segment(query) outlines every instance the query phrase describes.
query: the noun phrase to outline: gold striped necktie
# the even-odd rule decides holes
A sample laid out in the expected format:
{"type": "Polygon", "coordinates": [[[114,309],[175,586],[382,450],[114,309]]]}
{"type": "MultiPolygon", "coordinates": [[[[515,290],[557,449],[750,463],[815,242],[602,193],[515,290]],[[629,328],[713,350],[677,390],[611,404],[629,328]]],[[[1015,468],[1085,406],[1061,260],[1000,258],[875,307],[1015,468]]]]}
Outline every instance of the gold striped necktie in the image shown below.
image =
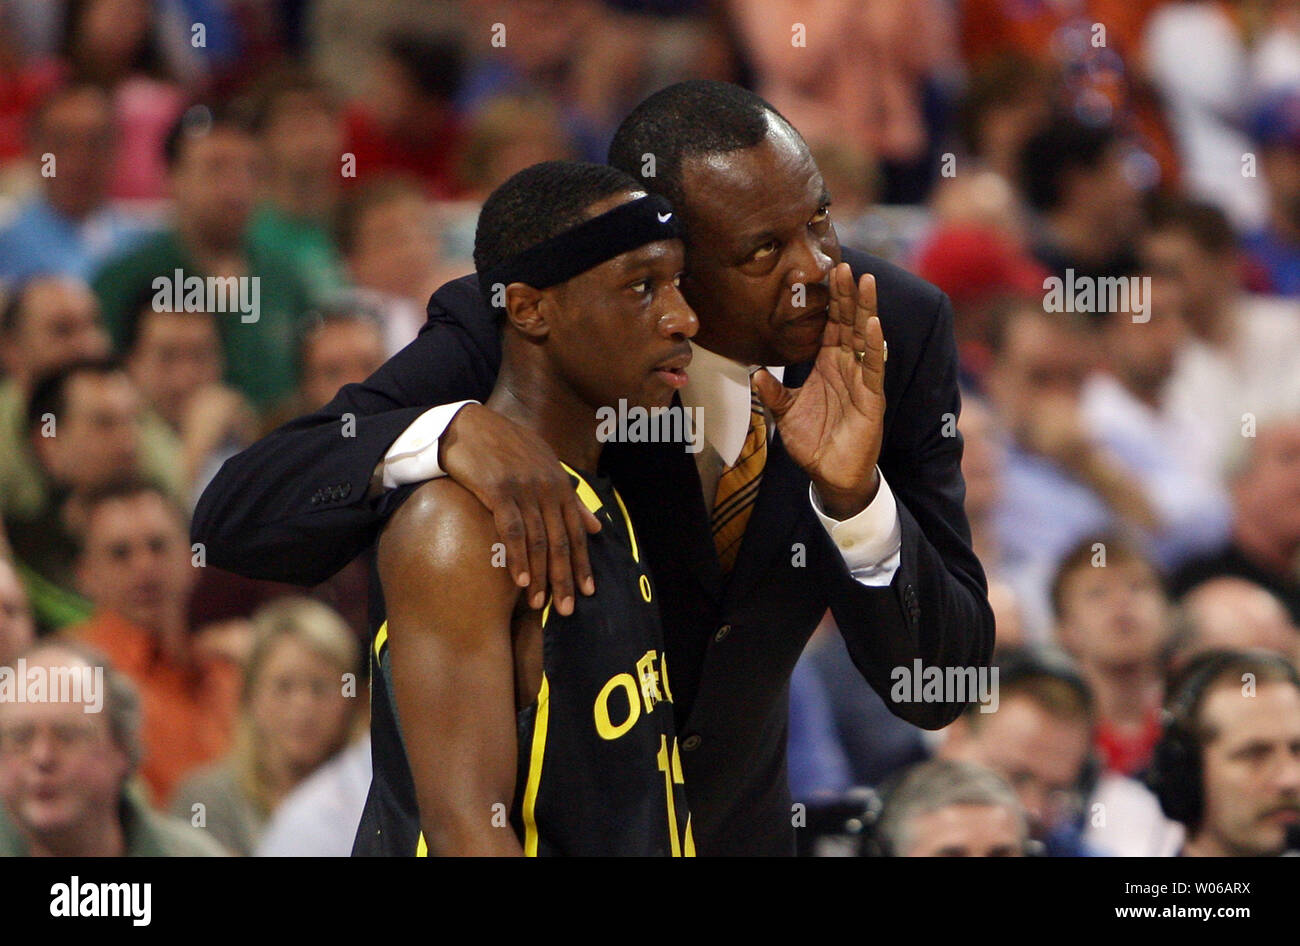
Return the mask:
{"type": "Polygon", "coordinates": [[[719,479],[712,514],[712,528],[715,545],[724,574],[729,574],[733,568],[758,492],[767,452],[767,422],[756,389],[751,378],[751,409],[749,430],[740,454],[735,464],[726,468],[719,479]]]}

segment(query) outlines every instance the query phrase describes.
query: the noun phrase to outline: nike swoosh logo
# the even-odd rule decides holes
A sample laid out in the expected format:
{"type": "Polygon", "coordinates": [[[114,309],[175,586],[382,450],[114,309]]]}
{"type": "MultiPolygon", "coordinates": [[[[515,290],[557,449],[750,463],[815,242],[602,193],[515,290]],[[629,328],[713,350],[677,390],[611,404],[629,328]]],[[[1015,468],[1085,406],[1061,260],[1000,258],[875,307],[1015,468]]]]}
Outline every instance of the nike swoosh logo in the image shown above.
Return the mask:
{"type": "Polygon", "coordinates": [[[658,219],[660,223],[666,223],[672,216],[672,212],[664,214],[657,214],[658,219]]]}

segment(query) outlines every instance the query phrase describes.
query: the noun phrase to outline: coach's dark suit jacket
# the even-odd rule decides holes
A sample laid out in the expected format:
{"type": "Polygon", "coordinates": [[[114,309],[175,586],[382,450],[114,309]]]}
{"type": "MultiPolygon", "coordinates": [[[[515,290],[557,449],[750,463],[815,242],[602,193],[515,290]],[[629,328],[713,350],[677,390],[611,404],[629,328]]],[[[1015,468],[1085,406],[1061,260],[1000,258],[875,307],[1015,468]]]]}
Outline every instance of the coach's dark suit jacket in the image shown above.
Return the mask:
{"type": "MultiPolygon", "coordinates": [[[[892,669],[921,659],[925,666],[984,666],[990,660],[994,634],[983,572],[971,548],[959,464],[962,446],[952,423],[959,409],[951,305],[937,288],[880,259],[847,249],[844,255],[856,274],[875,274],[880,314],[890,349],[885,382],[887,406],[880,466],[897,499],[902,531],[901,566],[889,587],[866,588],[854,580],[808,502],[809,479],[773,438],[757,502],[730,581],[723,582],[693,456],[679,444],[608,445],[602,462],[629,507],[659,590],[684,769],[700,854],[791,854],[794,828],[786,770],[788,683],[793,666],[827,607],[831,609],[858,668],[897,715],[924,728],[942,728],[960,713],[960,704],[896,703],[889,698],[892,669]]],[[[429,321],[418,338],[362,384],[346,386],[321,412],[293,421],[227,462],[203,494],[194,515],[193,539],[206,545],[207,562],[248,576],[307,584],[317,584],[371,545],[385,516],[410,488],[391,492],[377,504],[364,498],[372,472],[396,437],[430,405],[489,395],[501,357],[496,320],[482,302],[473,276],[443,286],[429,302],[429,321]]],[[[788,367],[784,382],[797,387],[811,371],[809,364],[788,367]]]]}

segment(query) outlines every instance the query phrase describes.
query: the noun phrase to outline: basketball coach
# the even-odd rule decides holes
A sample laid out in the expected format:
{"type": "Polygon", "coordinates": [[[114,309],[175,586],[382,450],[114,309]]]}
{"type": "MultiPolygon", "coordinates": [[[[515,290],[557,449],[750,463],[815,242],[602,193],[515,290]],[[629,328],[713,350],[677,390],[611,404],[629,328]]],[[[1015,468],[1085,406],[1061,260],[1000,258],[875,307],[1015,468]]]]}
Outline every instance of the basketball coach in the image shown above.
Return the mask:
{"type": "MultiPolygon", "coordinates": [[[[671,682],[698,852],[702,855],[790,855],[796,828],[786,774],[788,686],[792,668],[828,607],[860,672],[897,716],[929,730],[945,726],[963,710],[950,693],[937,702],[896,702],[889,697],[896,668],[985,667],[994,647],[993,619],[965,515],[952,307],[940,290],[882,259],[839,246],[825,184],[800,135],[768,103],[735,85],[695,80],[667,87],[646,100],[619,126],[609,161],[673,202],[686,238],[685,297],[700,318],[693,364],[679,398],[703,423],[703,448],[693,453],[677,443],[610,443],[601,464],[627,503],[653,574],[674,672],[671,682]]],[[[501,356],[496,317],[471,275],[444,285],[432,296],[422,334],[363,383],[345,386],[324,409],[288,423],[226,463],[198,501],[191,537],[205,546],[208,563],[251,577],[310,585],[321,582],[372,545],[383,521],[418,483],[445,473],[471,491],[492,511],[514,576],[536,608],[547,599],[563,614],[593,588],[585,552],[587,521],[555,456],[540,439],[478,405],[492,389],[501,356]]]]}

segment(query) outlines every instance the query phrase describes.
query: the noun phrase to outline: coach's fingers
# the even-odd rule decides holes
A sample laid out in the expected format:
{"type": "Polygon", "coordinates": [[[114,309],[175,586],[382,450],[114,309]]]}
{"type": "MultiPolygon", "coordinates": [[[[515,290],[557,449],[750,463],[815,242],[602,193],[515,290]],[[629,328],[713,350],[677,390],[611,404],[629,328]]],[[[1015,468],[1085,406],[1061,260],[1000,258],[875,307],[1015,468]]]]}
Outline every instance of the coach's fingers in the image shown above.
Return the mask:
{"type": "Polygon", "coordinates": [[[512,499],[503,498],[492,504],[491,508],[498,534],[505,548],[506,564],[516,585],[526,589],[531,583],[531,574],[529,570],[526,544],[527,532],[523,519],[517,506],[512,499]]]}
{"type": "Polygon", "coordinates": [[[877,316],[876,286],[874,276],[870,274],[865,274],[860,278],[857,288],[857,294],[853,317],[853,348],[855,353],[868,351],[868,323],[877,316]]]}
{"type": "Polygon", "coordinates": [[[546,530],[547,547],[546,551],[548,568],[547,581],[557,614],[571,615],[575,606],[574,577],[570,553],[572,546],[564,513],[564,507],[575,494],[569,489],[566,495],[543,500],[542,513],[546,530]]]}
{"type": "Polygon", "coordinates": [[[835,274],[841,285],[841,300],[840,345],[847,349],[854,350],[858,326],[860,299],[859,286],[855,283],[849,263],[840,263],[835,274]]]}
{"type": "Polygon", "coordinates": [[[867,322],[865,332],[864,349],[866,353],[862,361],[862,374],[865,385],[874,394],[883,397],[886,356],[882,324],[879,318],[873,315],[867,322]]]}
{"type": "Polygon", "coordinates": [[[581,503],[577,500],[576,494],[571,492],[568,500],[563,507],[565,525],[569,535],[571,565],[576,587],[585,595],[593,595],[595,590],[594,576],[590,564],[587,545],[587,535],[600,531],[601,525],[598,519],[581,503]]]}
{"type": "Polygon", "coordinates": [[[548,543],[546,523],[535,498],[530,497],[525,499],[520,509],[526,532],[525,544],[530,580],[527,593],[529,606],[536,609],[544,606],[548,577],[547,568],[547,551],[548,543]]]}

